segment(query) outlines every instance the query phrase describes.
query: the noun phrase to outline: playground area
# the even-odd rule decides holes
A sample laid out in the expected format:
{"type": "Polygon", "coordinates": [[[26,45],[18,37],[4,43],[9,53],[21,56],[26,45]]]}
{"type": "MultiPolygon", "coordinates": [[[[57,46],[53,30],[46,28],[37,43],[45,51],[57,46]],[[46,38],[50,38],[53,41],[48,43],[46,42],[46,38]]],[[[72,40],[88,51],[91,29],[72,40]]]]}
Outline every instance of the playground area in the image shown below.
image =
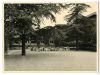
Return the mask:
{"type": "Polygon", "coordinates": [[[97,71],[97,54],[96,52],[82,51],[39,51],[41,52],[36,51],[26,50],[26,56],[21,56],[21,50],[12,50],[8,52],[8,55],[5,55],[4,62],[4,70],[7,71],[97,71]]]}

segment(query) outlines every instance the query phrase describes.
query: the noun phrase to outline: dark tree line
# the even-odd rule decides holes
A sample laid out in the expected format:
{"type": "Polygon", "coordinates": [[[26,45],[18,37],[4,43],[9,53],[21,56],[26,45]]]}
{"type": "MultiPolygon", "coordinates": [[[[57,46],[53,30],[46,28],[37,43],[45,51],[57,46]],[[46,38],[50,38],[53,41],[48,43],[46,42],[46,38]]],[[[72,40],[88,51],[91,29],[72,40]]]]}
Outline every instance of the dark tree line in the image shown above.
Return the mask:
{"type": "Polygon", "coordinates": [[[48,44],[50,39],[52,38],[53,40],[54,46],[65,46],[76,47],[76,50],[81,49],[91,49],[89,50],[93,49],[96,50],[96,28],[95,30],[96,26],[96,22],[91,18],[85,17],[87,16],[81,16],[83,17],[79,20],[77,21],[81,21],[78,23],[81,23],[81,26],[77,24],[78,25],[66,25],[68,24],[62,25],[57,25],[53,27],[52,26],[48,26],[44,28],[43,28],[38,31],[40,39],[42,36],[45,43],[46,42],[48,42],[44,44],[48,44]],[[91,47],[93,48],[90,48],[91,47]]]}

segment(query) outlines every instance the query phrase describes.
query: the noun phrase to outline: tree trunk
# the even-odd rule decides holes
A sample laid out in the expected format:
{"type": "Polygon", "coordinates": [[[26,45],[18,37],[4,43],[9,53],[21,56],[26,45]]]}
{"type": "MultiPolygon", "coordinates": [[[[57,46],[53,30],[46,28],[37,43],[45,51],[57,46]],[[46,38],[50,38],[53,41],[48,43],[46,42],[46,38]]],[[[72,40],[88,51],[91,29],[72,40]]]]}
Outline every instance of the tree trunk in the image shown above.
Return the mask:
{"type": "Polygon", "coordinates": [[[76,36],[76,50],[78,50],[78,46],[79,42],[78,36],[76,36]]]}
{"type": "Polygon", "coordinates": [[[4,46],[4,50],[5,48],[4,53],[7,54],[8,54],[8,45],[7,38],[5,38],[4,43],[5,41],[4,46]]]}
{"type": "Polygon", "coordinates": [[[25,46],[25,38],[26,40],[25,34],[22,34],[22,56],[25,56],[26,55],[25,46]]]}
{"type": "Polygon", "coordinates": [[[37,47],[40,48],[40,36],[38,34],[36,39],[37,47]]]}
{"type": "Polygon", "coordinates": [[[37,40],[37,47],[40,48],[40,42],[41,41],[37,40]]]}
{"type": "Polygon", "coordinates": [[[31,40],[29,36],[29,44],[31,48],[31,40]]]}

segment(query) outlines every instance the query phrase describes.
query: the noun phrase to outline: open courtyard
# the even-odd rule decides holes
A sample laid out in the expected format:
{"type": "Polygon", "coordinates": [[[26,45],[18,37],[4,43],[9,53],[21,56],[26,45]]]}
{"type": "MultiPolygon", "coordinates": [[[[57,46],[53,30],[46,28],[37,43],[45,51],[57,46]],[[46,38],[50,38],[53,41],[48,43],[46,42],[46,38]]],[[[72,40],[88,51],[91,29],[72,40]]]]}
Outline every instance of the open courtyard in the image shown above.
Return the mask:
{"type": "Polygon", "coordinates": [[[5,62],[4,66],[4,70],[7,71],[97,71],[97,52],[81,51],[42,51],[38,52],[34,51],[26,50],[26,56],[21,56],[21,50],[12,50],[8,52],[8,55],[5,55],[4,62],[5,62]]]}

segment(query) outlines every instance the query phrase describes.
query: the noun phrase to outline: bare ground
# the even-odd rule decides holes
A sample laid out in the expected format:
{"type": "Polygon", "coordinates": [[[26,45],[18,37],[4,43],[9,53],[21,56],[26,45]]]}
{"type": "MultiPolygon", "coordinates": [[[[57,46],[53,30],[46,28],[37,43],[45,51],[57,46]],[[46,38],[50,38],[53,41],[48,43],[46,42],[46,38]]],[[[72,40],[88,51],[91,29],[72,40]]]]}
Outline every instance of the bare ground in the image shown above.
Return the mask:
{"type": "Polygon", "coordinates": [[[21,51],[17,50],[15,51],[10,51],[8,55],[5,56],[4,61],[5,61],[4,68],[5,71],[96,71],[97,69],[97,54],[96,52],[80,51],[46,51],[48,52],[44,51],[40,52],[31,51],[27,50],[26,56],[21,56],[21,51]]]}

